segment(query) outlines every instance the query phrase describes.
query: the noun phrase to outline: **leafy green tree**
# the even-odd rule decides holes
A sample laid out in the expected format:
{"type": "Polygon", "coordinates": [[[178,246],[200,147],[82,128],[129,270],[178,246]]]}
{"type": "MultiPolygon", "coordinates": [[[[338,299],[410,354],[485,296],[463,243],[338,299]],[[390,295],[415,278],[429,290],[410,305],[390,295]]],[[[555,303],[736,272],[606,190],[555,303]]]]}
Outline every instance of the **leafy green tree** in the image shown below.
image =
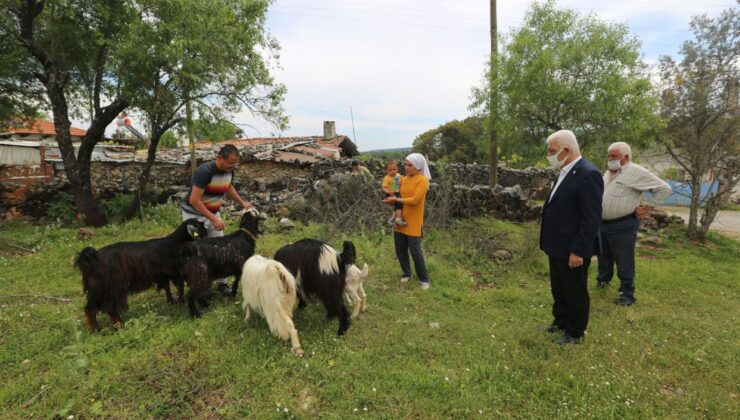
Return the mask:
{"type": "Polygon", "coordinates": [[[37,92],[43,92],[45,105],[51,110],[56,130],[56,140],[61,152],[65,170],[77,208],[82,213],[87,224],[97,226],[105,225],[107,217],[93,197],[90,179],[90,162],[93,149],[103,136],[106,127],[129,103],[129,98],[120,95],[109,54],[111,48],[125,32],[130,1],[108,0],[96,2],[81,0],[47,0],[0,0],[0,26],[3,36],[2,43],[17,64],[8,79],[23,91],[14,96],[18,98],[37,92]],[[76,155],[70,135],[70,116],[81,109],[83,104],[89,112],[91,123],[76,155]],[[108,105],[103,105],[104,99],[109,99],[108,105]]]}
{"type": "Polygon", "coordinates": [[[199,119],[194,121],[193,122],[193,136],[199,141],[206,141],[215,143],[226,140],[244,137],[244,132],[237,126],[226,120],[217,120],[199,119]]]}
{"type": "Polygon", "coordinates": [[[164,133],[161,137],[159,146],[166,148],[174,148],[178,146],[178,136],[171,130],[164,133]]]}
{"type": "Polygon", "coordinates": [[[214,0],[206,2],[191,0],[0,0],[0,29],[4,46],[18,64],[9,72],[4,65],[0,66],[0,78],[25,88],[21,93],[0,94],[0,101],[19,98],[34,92],[44,92],[44,104],[51,108],[66,172],[76,204],[88,224],[98,226],[106,224],[106,216],[93,197],[90,179],[90,160],[94,146],[102,138],[105,129],[121,111],[129,107],[136,108],[145,116],[147,129],[150,135],[148,158],[139,178],[140,190],[146,185],[158,143],[163,134],[183,121],[183,107],[192,103],[198,115],[212,114],[214,109],[232,113],[244,108],[281,126],[287,124],[280,105],[285,89],[273,82],[263,57],[277,50],[276,42],[265,34],[263,29],[268,0],[214,0]],[[76,156],[69,133],[70,117],[87,115],[91,122],[76,156]]]}
{"type": "Polygon", "coordinates": [[[664,88],[661,99],[661,112],[666,128],[665,145],[670,155],[687,173],[692,189],[688,233],[691,238],[704,241],[706,234],[718,211],[727,201],[740,180],[740,145],[737,138],[737,128],[740,121],[740,109],[738,105],[738,95],[740,84],[740,12],[736,9],[727,9],[716,20],[704,16],[694,17],[690,24],[695,39],[684,42],[680,50],[683,59],[677,63],[669,56],[662,56],[660,62],[661,78],[664,88]],[[710,175],[717,192],[704,201],[700,196],[701,182],[710,175]],[[699,222],[699,207],[704,204],[704,211],[699,222]]]}
{"type": "Polygon", "coordinates": [[[484,119],[476,116],[467,118],[463,121],[453,120],[434,129],[425,132],[415,138],[412,150],[423,154],[432,161],[469,163],[486,161],[488,152],[488,140],[485,136],[484,119]]]}
{"type": "Polygon", "coordinates": [[[29,70],[19,71],[19,68],[28,64],[23,53],[10,42],[5,42],[10,38],[3,25],[0,28],[0,73],[0,127],[8,126],[24,118],[31,119],[38,116],[40,107],[43,102],[44,93],[43,88],[35,80],[29,70]]]}
{"type": "MultiPolygon", "coordinates": [[[[650,132],[655,127],[657,108],[656,99],[644,64],[640,58],[640,43],[631,36],[626,25],[606,23],[592,15],[582,16],[571,10],[556,8],[554,0],[531,5],[520,28],[514,29],[500,50],[498,68],[499,118],[499,145],[504,156],[520,155],[532,161],[541,159],[544,153],[543,141],[552,132],[561,129],[569,129],[575,132],[585,155],[603,161],[606,145],[614,141],[625,141],[638,146],[651,137],[650,132]]],[[[489,92],[489,78],[487,74],[482,86],[473,90],[472,110],[484,115],[488,112],[489,92]]]]}
{"type": "Polygon", "coordinates": [[[140,110],[145,118],[150,135],[147,160],[138,179],[139,194],[135,194],[131,204],[124,214],[127,218],[133,216],[140,206],[139,197],[144,194],[159,143],[163,134],[186,121],[186,104],[192,105],[200,118],[193,123],[194,138],[216,141],[236,137],[237,127],[227,121],[230,115],[245,108],[283,130],[288,123],[281,106],[285,88],[274,82],[268,70],[269,53],[278,51],[278,44],[264,32],[264,22],[269,0],[213,0],[206,2],[199,0],[139,0],[134,4],[139,18],[132,21],[130,37],[119,47],[117,55],[120,77],[131,90],[132,106],[140,110]]]}

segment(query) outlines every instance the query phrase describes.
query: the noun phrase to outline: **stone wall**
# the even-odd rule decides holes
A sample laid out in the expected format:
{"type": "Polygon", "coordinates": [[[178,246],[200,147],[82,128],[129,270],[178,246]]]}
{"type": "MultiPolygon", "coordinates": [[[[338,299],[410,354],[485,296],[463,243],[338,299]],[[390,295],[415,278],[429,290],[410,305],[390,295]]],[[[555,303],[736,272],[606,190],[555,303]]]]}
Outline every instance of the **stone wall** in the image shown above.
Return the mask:
{"type": "MultiPolygon", "coordinates": [[[[450,164],[442,166],[432,164],[432,189],[439,191],[454,191],[448,196],[451,203],[449,213],[457,217],[465,217],[487,211],[499,217],[515,220],[530,220],[537,217],[540,211],[527,200],[535,198],[543,198],[556,175],[554,171],[537,169],[515,170],[499,166],[500,185],[493,188],[487,187],[489,173],[487,165],[450,164]]],[[[267,214],[285,215],[288,211],[285,205],[299,197],[308,197],[315,191],[318,181],[327,180],[334,174],[348,172],[351,162],[347,160],[338,161],[328,160],[303,165],[257,160],[249,156],[243,156],[234,181],[241,194],[267,214]]],[[[114,193],[135,191],[143,162],[116,163],[112,162],[93,162],[91,169],[94,190],[99,197],[106,197],[114,193]]],[[[190,165],[157,163],[152,168],[148,189],[180,201],[186,195],[190,181],[190,165]]],[[[35,187],[26,201],[19,206],[24,213],[38,217],[44,214],[45,206],[54,199],[58,191],[69,191],[63,172],[54,181],[35,187]]],[[[375,188],[379,190],[380,182],[385,174],[385,163],[379,160],[363,162],[375,177],[375,188]]]]}

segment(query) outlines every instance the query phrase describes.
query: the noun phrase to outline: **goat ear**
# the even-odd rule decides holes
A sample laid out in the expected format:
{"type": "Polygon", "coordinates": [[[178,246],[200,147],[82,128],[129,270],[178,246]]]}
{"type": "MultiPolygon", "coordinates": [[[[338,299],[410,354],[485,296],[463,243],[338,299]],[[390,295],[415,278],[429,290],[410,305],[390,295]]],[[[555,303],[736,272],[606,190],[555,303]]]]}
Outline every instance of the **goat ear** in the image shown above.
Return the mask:
{"type": "Polygon", "coordinates": [[[187,231],[190,236],[195,239],[198,239],[200,236],[199,230],[198,230],[197,226],[191,225],[187,225],[187,231]]]}
{"type": "Polygon", "coordinates": [[[253,217],[260,221],[263,221],[267,219],[267,217],[265,213],[261,212],[255,208],[253,207],[247,211],[251,213],[253,217]]]}

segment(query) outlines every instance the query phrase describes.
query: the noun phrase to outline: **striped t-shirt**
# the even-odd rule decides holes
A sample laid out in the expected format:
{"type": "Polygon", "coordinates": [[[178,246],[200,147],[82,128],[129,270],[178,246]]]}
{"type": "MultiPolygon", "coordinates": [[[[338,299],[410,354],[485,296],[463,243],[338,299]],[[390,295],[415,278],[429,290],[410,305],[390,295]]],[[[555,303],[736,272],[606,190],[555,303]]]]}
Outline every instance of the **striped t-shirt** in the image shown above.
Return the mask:
{"type": "Polygon", "coordinates": [[[199,215],[199,213],[190,203],[190,196],[192,193],[192,186],[196,186],[204,190],[202,200],[206,208],[213,213],[219,212],[224,200],[224,196],[228,190],[232,182],[233,172],[222,172],[218,170],[214,161],[210,161],[199,166],[194,173],[192,180],[192,185],[181,206],[182,210],[190,214],[199,215]]]}

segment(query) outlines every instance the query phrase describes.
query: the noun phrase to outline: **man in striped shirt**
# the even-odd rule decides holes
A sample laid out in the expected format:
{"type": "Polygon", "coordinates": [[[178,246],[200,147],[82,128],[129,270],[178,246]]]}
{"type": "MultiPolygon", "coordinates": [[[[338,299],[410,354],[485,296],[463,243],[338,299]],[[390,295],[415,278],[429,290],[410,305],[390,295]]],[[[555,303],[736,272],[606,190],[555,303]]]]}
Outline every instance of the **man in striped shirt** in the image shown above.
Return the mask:
{"type": "MultiPolygon", "coordinates": [[[[181,213],[183,221],[194,218],[204,223],[208,233],[208,237],[223,237],[224,224],[219,213],[226,195],[245,209],[249,209],[253,207],[249,202],[241,198],[233,184],[233,172],[239,163],[240,155],[238,149],[233,145],[227,144],[221,148],[215,161],[206,162],[198,167],[193,176],[189,193],[181,205],[181,213]]],[[[226,278],[215,280],[220,293],[229,294],[231,291],[226,278]]]]}
{"type": "Polygon", "coordinates": [[[598,258],[598,267],[597,288],[606,288],[613,276],[615,262],[617,267],[617,276],[620,280],[619,296],[614,302],[619,305],[629,306],[635,303],[635,263],[634,254],[637,233],[641,219],[648,217],[653,207],[640,205],[644,192],[651,192],[654,202],[663,202],[671,193],[671,186],[641,166],[631,162],[631,148],[627,143],[617,142],[610,145],[607,151],[608,169],[604,175],[604,192],[602,206],[601,234],[603,243],[602,253],[598,258]]]}

